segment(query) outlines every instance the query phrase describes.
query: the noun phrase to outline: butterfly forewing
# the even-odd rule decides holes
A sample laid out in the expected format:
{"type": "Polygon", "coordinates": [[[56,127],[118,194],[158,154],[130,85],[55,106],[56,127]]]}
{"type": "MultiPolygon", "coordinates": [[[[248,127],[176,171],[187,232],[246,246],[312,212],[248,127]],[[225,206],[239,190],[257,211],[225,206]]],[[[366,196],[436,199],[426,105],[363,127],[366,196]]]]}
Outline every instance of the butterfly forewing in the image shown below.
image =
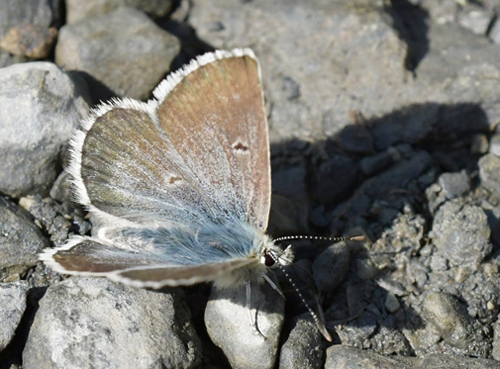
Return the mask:
{"type": "Polygon", "coordinates": [[[258,62],[250,51],[240,52],[238,57],[231,54],[218,53],[210,54],[199,59],[200,64],[206,63],[187,75],[169,91],[168,84],[161,84],[154,93],[160,100],[158,112],[160,126],[164,129],[174,146],[188,166],[204,186],[203,191],[209,194],[217,203],[221,203],[229,215],[251,223],[264,230],[267,226],[271,195],[270,180],[269,147],[266,120],[258,62]]]}

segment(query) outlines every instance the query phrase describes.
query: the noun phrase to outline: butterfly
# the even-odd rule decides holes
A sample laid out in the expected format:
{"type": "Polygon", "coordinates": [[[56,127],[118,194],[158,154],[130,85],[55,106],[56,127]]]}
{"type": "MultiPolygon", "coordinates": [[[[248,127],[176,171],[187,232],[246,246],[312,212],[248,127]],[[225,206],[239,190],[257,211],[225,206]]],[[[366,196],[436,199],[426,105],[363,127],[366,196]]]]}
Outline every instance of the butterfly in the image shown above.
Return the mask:
{"type": "MultiPolygon", "coordinates": [[[[236,49],[232,51],[216,51],[202,55],[162,81],[153,92],[154,98],[145,103],[127,98],[112,100],[97,107],[82,123],[71,142],[71,158],[69,168],[76,200],[91,212],[96,230],[91,237],[72,236],[63,246],[43,250],[39,257],[52,269],[63,274],[101,276],[135,287],[160,288],[166,286],[186,286],[201,282],[213,282],[216,287],[223,288],[267,281],[274,284],[265,274],[270,265],[289,265],[293,258],[290,248],[283,250],[265,233],[268,224],[271,198],[271,175],[268,131],[259,63],[251,49],[236,49]]],[[[316,322],[327,339],[329,335],[313,313],[316,322]]]]}

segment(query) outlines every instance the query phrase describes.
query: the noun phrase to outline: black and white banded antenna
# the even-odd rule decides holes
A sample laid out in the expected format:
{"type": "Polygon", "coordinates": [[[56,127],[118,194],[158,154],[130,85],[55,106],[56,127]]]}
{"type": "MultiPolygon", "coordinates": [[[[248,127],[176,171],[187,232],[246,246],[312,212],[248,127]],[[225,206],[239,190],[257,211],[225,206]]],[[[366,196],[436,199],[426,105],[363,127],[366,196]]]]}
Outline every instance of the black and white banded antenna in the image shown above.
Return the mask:
{"type": "MultiPolygon", "coordinates": [[[[268,253],[268,254],[283,273],[288,280],[307,309],[311,315],[320,332],[323,336],[328,342],[332,342],[332,338],[330,334],[324,324],[306,300],[302,294],[294,281],[290,275],[279,261],[279,256],[271,252],[268,253]]],[[[294,235],[290,236],[285,236],[276,238],[275,242],[292,240],[305,239],[317,241],[331,241],[335,242],[348,241],[363,241],[365,237],[363,236],[341,237],[315,236],[299,235],[294,235]]]]}
{"type": "Polygon", "coordinates": [[[331,241],[335,242],[348,241],[363,241],[365,237],[361,235],[357,236],[347,237],[337,237],[321,236],[299,235],[287,235],[289,236],[284,236],[273,239],[276,242],[294,240],[300,240],[325,241],[331,241]]]}

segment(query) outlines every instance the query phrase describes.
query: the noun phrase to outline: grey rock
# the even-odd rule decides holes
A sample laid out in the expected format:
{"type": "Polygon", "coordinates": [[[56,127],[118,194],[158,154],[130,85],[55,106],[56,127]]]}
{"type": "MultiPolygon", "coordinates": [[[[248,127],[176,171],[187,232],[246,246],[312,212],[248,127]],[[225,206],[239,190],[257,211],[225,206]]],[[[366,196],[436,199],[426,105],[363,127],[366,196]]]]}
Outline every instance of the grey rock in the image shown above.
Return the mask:
{"type": "Polygon", "coordinates": [[[8,52],[4,50],[0,49],[0,68],[6,67],[17,63],[23,63],[28,61],[28,57],[22,56],[13,55],[8,52]]]}
{"type": "Polygon", "coordinates": [[[316,173],[316,187],[315,192],[318,196],[318,200],[323,204],[330,204],[333,202],[341,200],[347,197],[355,186],[359,179],[360,175],[359,164],[355,161],[348,157],[343,155],[335,155],[320,165],[316,173]]]}
{"type": "Polygon", "coordinates": [[[500,362],[500,321],[497,320],[493,325],[494,334],[493,338],[492,347],[492,356],[495,360],[499,360],[500,362]]]}
{"type": "Polygon", "coordinates": [[[324,350],[321,337],[316,326],[312,320],[310,314],[299,316],[296,320],[294,326],[287,339],[280,349],[279,369],[293,369],[297,368],[306,369],[318,369],[323,367],[324,357],[324,350]]]}
{"type": "Polygon", "coordinates": [[[455,0],[442,0],[438,1],[430,0],[414,0],[411,2],[416,5],[421,7],[426,10],[430,17],[435,23],[440,24],[455,22],[459,12],[461,8],[459,2],[455,0]]]}
{"type": "Polygon", "coordinates": [[[53,9],[57,7],[58,1],[53,2],[45,0],[28,0],[21,2],[14,0],[3,0],[0,6],[0,40],[5,36],[10,29],[22,23],[35,25],[39,26],[43,26],[48,29],[54,19],[53,9]]]}
{"type": "Polygon", "coordinates": [[[42,198],[38,196],[27,198],[21,198],[20,203],[35,218],[35,223],[49,235],[51,240],[55,245],[59,245],[66,241],[70,233],[81,235],[85,235],[91,228],[89,221],[85,220],[82,209],[69,202],[58,203],[51,198],[42,198]]]}
{"type": "Polygon", "coordinates": [[[73,200],[73,196],[71,190],[71,177],[67,171],[62,171],[59,175],[53,184],[50,190],[50,197],[61,202],[73,200]]]}
{"type": "Polygon", "coordinates": [[[442,189],[446,198],[451,199],[461,196],[470,191],[470,179],[466,172],[462,172],[456,173],[444,173],[439,176],[438,182],[442,189]]]}
{"type": "Polygon", "coordinates": [[[495,360],[479,358],[461,357],[438,354],[434,354],[423,358],[410,359],[413,364],[414,362],[414,367],[418,369],[432,368],[449,369],[496,369],[500,366],[499,362],[495,360]]]}
{"type": "Polygon", "coordinates": [[[486,215],[482,208],[472,205],[462,205],[453,201],[449,201],[442,205],[437,212],[432,226],[433,242],[441,256],[448,260],[452,267],[466,266],[473,269],[477,269],[479,265],[483,260],[492,250],[492,246],[489,241],[491,231],[489,227],[486,215]]]}
{"type": "Polygon", "coordinates": [[[68,141],[81,118],[88,112],[85,86],[78,85],[65,73],[52,63],[44,62],[31,62],[33,63],[18,64],[0,69],[0,109],[2,113],[2,119],[0,123],[0,160],[3,164],[3,169],[0,174],[0,190],[14,197],[31,193],[47,194],[56,176],[58,160],[61,149],[68,141]]]}
{"type": "Polygon", "coordinates": [[[398,188],[396,189],[408,188],[409,184],[420,176],[432,165],[433,161],[430,155],[425,151],[420,151],[407,160],[402,160],[389,169],[370,179],[362,185],[365,194],[374,199],[390,201],[391,205],[396,203],[394,202],[395,196],[392,190],[398,188]]]}
{"type": "Polygon", "coordinates": [[[500,196],[500,157],[492,154],[486,154],[480,159],[478,163],[479,171],[479,176],[481,181],[481,185],[493,192],[496,196],[500,196]]]}
{"type": "Polygon", "coordinates": [[[267,282],[259,285],[253,283],[251,289],[251,302],[250,313],[246,305],[246,285],[225,290],[213,288],[205,312],[205,324],[212,341],[222,349],[232,367],[241,369],[248,368],[273,368],[277,357],[280,333],[284,317],[284,300],[267,282]],[[250,321],[250,314],[260,333],[256,332],[250,321]]]}
{"type": "Polygon", "coordinates": [[[0,245],[0,280],[15,275],[23,275],[28,269],[37,263],[37,254],[44,248],[48,247],[48,243],[40,230],[34,223],[30,216],[21,208],[0,196],[0,233],[2,237],[0,245]]]}
{"type": "Polygon", "coordinates": [[[406,53],[406,47],[390,24],[382,9],[370,1],[333,2],[326,0],[317,0],[310,2],[269,1],[235,2],[227,0],[219,0],[214,2],[195,1],[189,19],[190,24],[195,28],[200,38],[207,40],[217,48],[229,49],[242,46],[251,45],[265,68],[263,75],[266,97],[272,104],[270,123],[270,138],[274,142],[281,137],[330,136],[345,126],[351,110],[360,111],[369,116],[392,110],[397,104],[393,88],[405,79],[404,60],[406,53]],[[295,92],[291,100],[289,90],[283,90],[283,76],[292,79],[300,88],[300,97],[295,92]],[[335,105],[334,113],[326,119],[322,119],[332,108],[333,101],[335,105]],[[385,95],[392,97],[383,103],[375,101],[385,95]],[[214,29],[214,23],[222,24],[220,28],[214,29]],[[377,44],[377,49],[364,46],[377,44]],[[310,55],[318,56],[312,63],[310,55]],[[332,44],[332,34],[336,40],[332,44]],[[387,83],[380,84],[381,79],[387,83]]]}
{"type": "Polygon", "coordinates": [[[488,10],[478,6],[469,5],[460,12],[458,16],[458,23],[463,27],[471,31],[476,34],[481,35],[485,35],[491,23],[495,16],[493,11],[488,11],[488,10]]]}
{"type": "Polygon", "coordinates": [[[23,368],[98,368],[157,368],[161,367],[194,368],[200,364],[200,342],[190,323],[190,317],[186,307],[180,300],[180,291],[165,293],[136,289],[113,283],[105,278],[80,278],[74,277],[50,286],[42,299],[30,332],[23,354],[23,368]]]}
{"type": "Polygon", "coordinates": [[[24,281],[16,281],[18,282],[6,283],[0,283],[0,324],[2,328],[0,331],[0,351],[2,351],[12,339],[19,324],[26,307],[26,301],[28,288],[28,284],[24,281]]]}
{"type": "Polygon", "coordinates": [[[47,28],[42,26],[23,23],[10,29],[6,36],[0,40],[0,47],[14,55],[25,56],[32,59],[46,59],[52,51],[57,37],[57,29],[53,27],[47,28]]]}
{"type": "Polygon", "coordinates": [[[448,344],[459,349],[466,350],[471,354],[475,354],[477,349],[475,342],[475,336],[482,334],[477,328],[479,324],[474,324],[471,318],[455,297],[449,294],[440,292],[431,292],[426,295],[423,307],[423,316],[426,322],[432,324],[438,331],[443,340],[448,344]]]}
{"type": "Polygon", "coordinates": [[[377,154],[372,156],[367,156],[362,159],[360,163],[360,168],[364,175],[369,176],[373,175],[380,172],[388,167],[400,159],[400,154],[399,156],[396,149],[389,149],[388,150],[377,154]]]}
{"type": "Polygon", "coordinates": [[[499,157],[500,157],[500,134],[497,133],[493,135],[490,140],[489,152],[499,157]]]}
{"type": "Polygon", "coordinates": [[[153,17],[162,17],[168,14],[172,7],[173,0],[90,0],[86,1],[72,0],[67,0],[66,2],[67,16],[67,23],[73,23],[87,19],[96,16],[102,15],[123,6],[127,6],[135,8],[153,17]]]}
{"type": "Polygon", "coordinates": [[[319,291],[325,291],[332,290],[342,283],[349,268],[350,256],[349,246],[344,241],[330,246],[323,251],[320,255],[318,255],[313,264],[313,274],[316,285],[319,291]]]}
{"type": "Polygon", "coordinates": [[[386,297],[384,305],[388,312],[392,313],[393,314],[399,310],[401,306],[397,298],[393,293],[389,292],[386,297]]]}
{"type": "Polygon", "coordinates": [[[371,123],[369,128],[374,140],[376,149],[380,150],[384,150],[392,146],[403,143],[414,143],[420,141],[430,133],[438,121],[441,108],[438,104],[425,104],[425,110],[421,104],[414,104],[394,112],[379,119],[374,119],[371,123]]]}
{"type": "Polygon", "coordinates": [[[500,43],[500,22],[498,18],[493,22],[489,34],[490,39],[495,43],[498,44],[500,43]]]}
{"type": "Polygon", "coordinates": [[[373,368],[382,369],[402,369],[400,368],[409,369],[410,367],[406,358],[388,357],[382,356],[369,351],[359,349],[352,347],[337,345],[335,345],[328,348],[326,352],[327,357],[325,364],[325,369],[330,369],[341,368],[352,369],[361,367],[367,369],[373,368]]]}
{"type": "Polygon", "coordinates": [[[488,151],[489,147],[488,137],[484,134],[475,134],[477,135],[473,135],[471,146],[471,153],[475,155],[480,155],[484,154],[488,151]]]}
{"type": "Polygon", "coordinates": [[[371,369],[424,369],[429,368],[452,369],[495,369],[499,367],[498,361],[493,360],[459,357],[455,357],[447,355],[435,354],[424,357],[414,358],[407,358],[391,356],[389,357],[380,355],[367,350],[362,350],[357,348],[338,345],[328,347],[325,369],[343,368],[348,369],[362,368],[371,369]]]}
{"type": "Polygon", "coordinates": [[[498,65],[500,50],[484,37],[476,35],[455,23],[437,24],[432,22],[425,25],[426,38],[417,46],[426,50],[419,62],[414,79],[404,67],[415,50],[410,50],[387,15],[387,10],[377,2],[360,0],[345,2],[332,2],[325,0],[316,0],[305,3],[299,2],[260,0],[236,3],[229,0],[217,0],[212,2],[194,1],[189,21],[199,36],[217,48],[230,48],[251,45],[264,66],[263,75],[266,97],[272,107],[270,114],[270,136],[272,142],[291,137],[321,137],[337,135],[348,123],[352,111],[360,111],[374,135],[374,143],[380,150],[399,142],[417,142],[431,133],[450,138],[465,133],[485,132],[500,120],[497,77],[500,72],[498,65]],[[290,100],[282,87],[282,76],[290,77],[300,85],[300,97],[290,100]],[[223,25],[216,30],[212,26],[214,22],[223,25]],[[316,56],[312,63],[311,54],[316,56]]]}
{"type": "MultiPolygon", "coordinates": [[[[374,145],[373,138],[368,128],[362,124],[345,126],[339,133],[336,141],[340,147],[344,148],[348,152],[363,154],[369,154],[374,152],[374,145]]],[[[334,125],[335,114],[333,110],[327,110],[322,116],[323,125],[328,126],[334,125]]]]}
{"type": "Polygon", "coordinates": [[[179,53],[179,44],[178,40],[158,27],[145,14],[138,10],[126,7],[121,7],[103,15],[88,18],[76,23],[68,24],[61,28],[55,54],[56,63],[70,70],[76,70],[88,73],[92,77],[104,84],[117,95],[141,99],[149,97],[153,89],[161,80],[169,69],[171,61],[179,53]]]}

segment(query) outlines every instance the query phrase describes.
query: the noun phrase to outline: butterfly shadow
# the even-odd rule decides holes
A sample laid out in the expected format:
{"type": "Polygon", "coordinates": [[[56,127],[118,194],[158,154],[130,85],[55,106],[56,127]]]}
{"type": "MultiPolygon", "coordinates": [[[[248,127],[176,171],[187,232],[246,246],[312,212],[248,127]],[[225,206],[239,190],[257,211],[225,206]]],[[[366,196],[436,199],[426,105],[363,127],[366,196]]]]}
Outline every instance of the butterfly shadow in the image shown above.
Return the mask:
{"type": "MultiPolygon", "coordinates": [[[[437,209],[446,198],[437,200],[430,195],[430,189],[442,173],[467,173],[473,189],[478,186],[477,174],[479,154],[473,150],[478,141],[487,137],[490,125],[487,116],[479,105],[466,103],[454,104],[414,104],[372,120],[366,120],[358,116],[355,122],[325,140],[309,143],[293,140],[278,143],[272,147],[273,199],[280,198],[272,204],[270,227],[272,236],[287,234],[294,227],[304,234],[337,235],[360,233],[368,237],[365,245],[350,246],[349,256],[344,259],[344,275],[330,274],[339,281],[334,288],[317,293],[314,280],[321,271],[314,269],[318,257],[329,244],[304,241],[293,244],[296,262],[304,269],[292,274],[309,301],[321,301],[325,311],[327,327],[334,333],[334,343],[349,343],[362,345],[364,340],[374,340],[390,331],[397,341],[403,342],[398,346],[399,353],[414,354],[408,339],[412,333],[425,330],[428,324],[420,312],[426,292],[438,287],[439,274],[433,274],[428,265],[430,256],[426,252],[437,254],[429,235],[437,209]],[[410,267],[402,271],[401,262],[410,267]]],[[[287,314],[295,316],[304,312],[305,308],[291,288],[285,287],[287,314]]],[[[500,228],[498,219],[490,212],[488,218],[491,228],[500,228]]],[[[499,248],[492,235],[493,250],[489,258],[499,254],[499,248]]],[[[457,297],[463,306],[468,306],[459,293],[457,297]]],[[[289,325],[285,327],[285,337],[293,327],[289,325]]],[[[451,268],[446,272],[452,276],[451,268]]]]}

